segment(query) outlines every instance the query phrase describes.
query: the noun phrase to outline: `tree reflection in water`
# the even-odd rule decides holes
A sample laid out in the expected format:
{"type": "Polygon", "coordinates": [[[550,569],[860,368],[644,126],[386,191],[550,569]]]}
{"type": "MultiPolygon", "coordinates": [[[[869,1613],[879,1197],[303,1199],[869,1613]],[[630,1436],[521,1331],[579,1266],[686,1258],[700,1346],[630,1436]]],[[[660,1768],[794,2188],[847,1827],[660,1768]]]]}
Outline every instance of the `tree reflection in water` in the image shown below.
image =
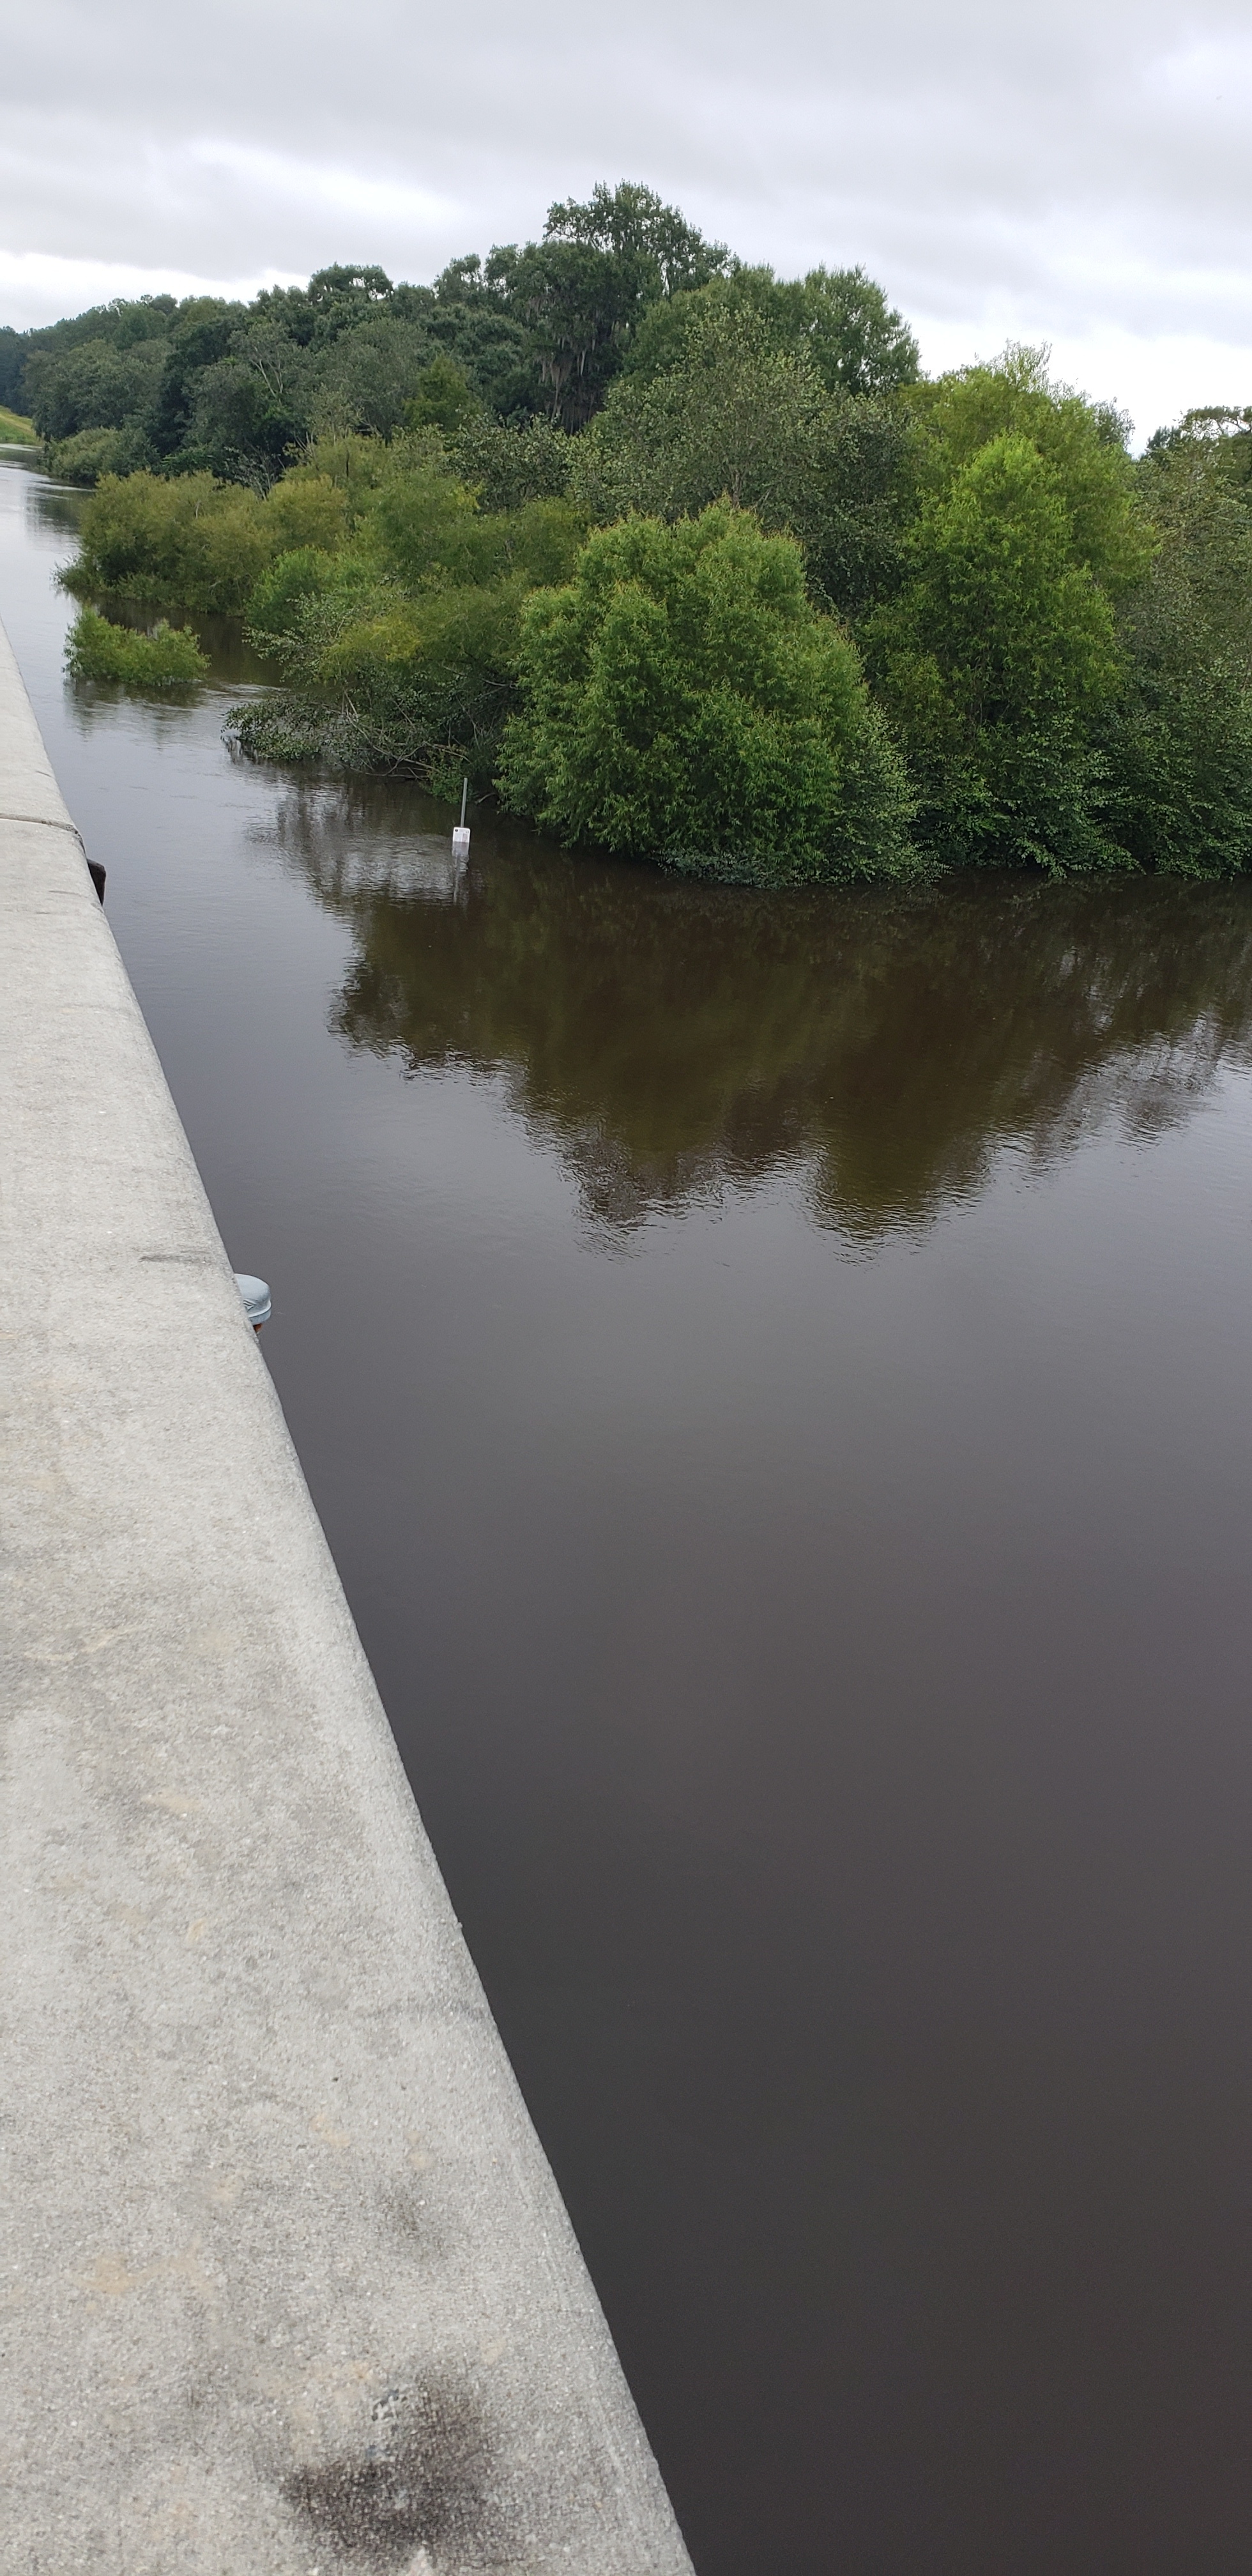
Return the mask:
{"type": "Polygon", "coordinates": [[[356,957],[333,1009],[333,1025],[353,1047],[398,1057],[410,1073],[461,1065],[503,1081],[512,1107],[575,1171],[589,1214],[607,1229],[630,1229],[652,1210],[755,1185],[785,1166],[800,1172],[814,1219],[871,1242],[890,1229],[922,1227],[981,1187],[1005,1147],[1040,1165],[1110,1121],[1145,1138],[1190,1115],[1227,1062],[1246,1063],[1252,1044],[1252,887],[1141,880],[1058,886],[1021,879],[963,878],[905,894],[886,890],[775,895],[696,886],[611,860],[567,855],[503,824],[476,822],[470,871],[455,875],[446,814],[404,783],[297,787],[282,799],[271,834],[328,909],[352,926],[356,957]]]}

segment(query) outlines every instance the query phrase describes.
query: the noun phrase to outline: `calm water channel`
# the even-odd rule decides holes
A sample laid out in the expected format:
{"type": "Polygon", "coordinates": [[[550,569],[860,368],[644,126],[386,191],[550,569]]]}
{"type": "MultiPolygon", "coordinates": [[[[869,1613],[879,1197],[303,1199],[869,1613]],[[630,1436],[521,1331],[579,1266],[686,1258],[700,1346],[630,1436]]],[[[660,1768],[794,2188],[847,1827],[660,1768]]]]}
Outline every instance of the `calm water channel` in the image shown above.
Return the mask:
{"type": "Polygon", "coordinates": [[[0,601],[69,804],[109,877],[108,909],[235,1262],[274,1286],[265,1350],[436,1849],[611,2322],[702,2576],[1210,2576],[1252,2564],[1252,890],[978,884],[905,900],[706,892],[560,852],[477,819],[469,881],[450,882],[447,815],[406,786],[316,784],[233,764],[219,738],[240,666],[188,705],[152,707],[64,684],[54,565],[69,549],[74,503],[13,462],[0,469],[0,601]]]}

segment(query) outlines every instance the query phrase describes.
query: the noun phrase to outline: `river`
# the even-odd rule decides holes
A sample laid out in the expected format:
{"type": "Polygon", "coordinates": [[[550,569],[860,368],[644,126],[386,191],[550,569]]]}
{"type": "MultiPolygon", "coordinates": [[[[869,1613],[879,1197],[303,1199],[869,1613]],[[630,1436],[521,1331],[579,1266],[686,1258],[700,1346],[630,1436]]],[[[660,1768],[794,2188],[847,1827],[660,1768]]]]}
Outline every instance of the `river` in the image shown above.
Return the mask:
{"type": "Polygon", "coordinates": [[[221,634],[212,682],[188,703],[144,704],[62,679],[67,603],[51,585],[78,506],[14,457],[0,467],[0,602],[66,798],[107,878],[111,919],[235,1265],[269,1279],[276,1309],[263,1346],[435,1848],[607,2313],[701,2576],[1219,2576],[1252,2552],[1252,1656],[1252,885],[960,883],[918,894],[756,896],[563,853],[477,814],[468,877],[451,876],[448,814],[406,784],[321,782],[240,765],[221,744],[222,713],[255,672],[221,634]]]}

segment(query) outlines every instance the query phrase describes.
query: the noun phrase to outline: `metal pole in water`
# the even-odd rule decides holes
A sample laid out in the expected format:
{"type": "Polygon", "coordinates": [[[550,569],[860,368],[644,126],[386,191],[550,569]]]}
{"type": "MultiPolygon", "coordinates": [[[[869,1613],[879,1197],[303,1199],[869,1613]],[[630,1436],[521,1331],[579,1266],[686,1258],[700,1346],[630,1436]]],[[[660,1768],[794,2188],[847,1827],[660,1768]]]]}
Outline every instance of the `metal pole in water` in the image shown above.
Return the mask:
{"type": "Polygon", "coordinates": [[[471,835],[465,821],[467,805],[468,777],[463,777],[463,784],[460,824],[453,829],[452,842],[454,859],[460,862],[468,859],[471,835]]]}

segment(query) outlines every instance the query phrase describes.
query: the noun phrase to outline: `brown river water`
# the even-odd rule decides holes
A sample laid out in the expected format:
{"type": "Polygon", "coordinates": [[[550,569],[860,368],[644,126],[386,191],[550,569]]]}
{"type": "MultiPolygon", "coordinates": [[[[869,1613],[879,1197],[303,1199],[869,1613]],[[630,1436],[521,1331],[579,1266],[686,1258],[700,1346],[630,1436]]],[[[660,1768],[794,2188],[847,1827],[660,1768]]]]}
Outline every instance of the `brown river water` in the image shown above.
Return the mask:
{"type": "Polygon", "coordinates": [[[752,896],[561,852],[478,813],[467,877],[451,875],[450,814],[405,784],[313,782],[232,761],[219,727],[249,668],[222,636],[215,680],[190,704],[148,705],[64,682],[54,565],[70,551],[75,503],[15,460],[0,468],[0,602],[69,805],[108,876],[108,910],[235,1264],[270,1280],[276,1311],[263,1345],[435,1847],[703,2576],[1219,2576],[1252,2560],[1252,887],[967,881],[913,895],[752,896]]]}

